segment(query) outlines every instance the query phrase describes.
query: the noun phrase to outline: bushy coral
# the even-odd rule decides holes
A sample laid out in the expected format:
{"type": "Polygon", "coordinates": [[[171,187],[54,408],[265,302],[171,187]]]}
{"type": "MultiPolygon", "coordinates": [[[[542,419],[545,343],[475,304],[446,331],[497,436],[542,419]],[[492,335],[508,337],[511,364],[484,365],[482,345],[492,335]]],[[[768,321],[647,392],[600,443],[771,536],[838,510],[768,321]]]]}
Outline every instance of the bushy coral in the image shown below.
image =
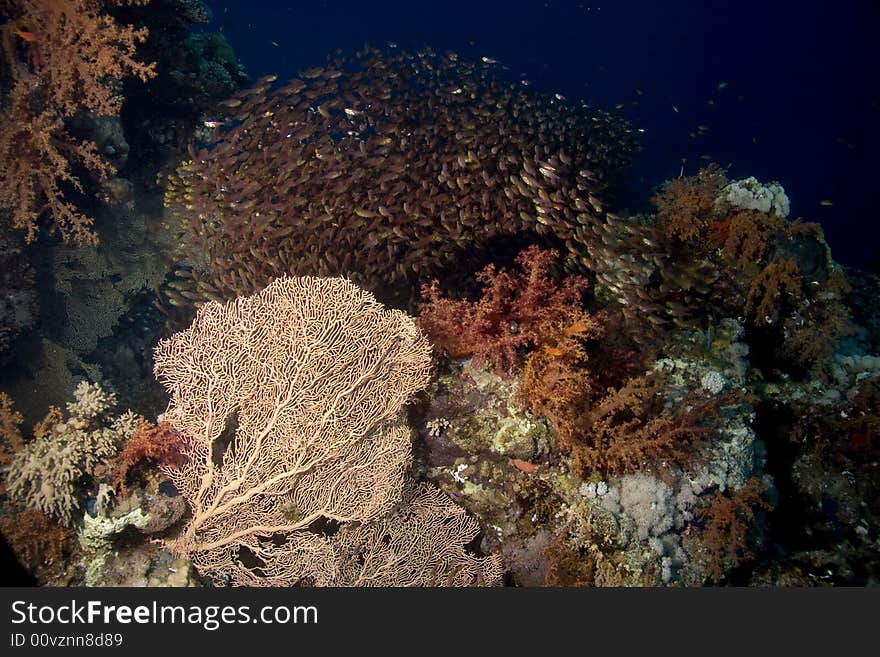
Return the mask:
{"type": "Polygon", "coordinates": [[[608,390],[607,395],[591,407],[583,421],[582,439],[573,445],[572,456],[578,470],[619,473],[656,469],[664,464],[676,463],[686,465],[700,458],[699,450],[711,434],[712,422],[722,401],[721,396],[705,398],[692,395],[683,400],[671,411],[664,409],[665,399],[662,394],[662,379],[653,374],[633,378],[617,390],[608,390]]]}
{"type": "Polygon", "coordinates": [[[748,278],[753,278],[759,271],[771,247],[774,232],[785,230],[786,223],[777,217],[752,211],[740,211],[715,221],[709,228],[713,231],[709,236],[711,242],[719,249],[722,260],[748,278]]]}
{"type": "Polygon", "coordinates": [[[53,581],[65,568],[74,548],[71,531],[46,514],[36,509],[6,508],[0,518],[0,530],[21,565],[45,581],[53,581]]]}
{"type": "MultiPolygon", "coordinates": [[[[11,397],[5,393],[0,392],[0,467],[6,469],[15,456],[24,446],[25,442],[20,427],[24,420],[23,415],[14,408],[14,403],[11,397]]],[[[0,495],[4,495],[6,491],[6,481],[5,477],[0,480],[0,495]]]]}
{"type": "Polygon", "coordinates": [[[490,264],[476,275],[483,288],[481,298],[473,302],[451,299],[443,296],[436,281],[422,288],[424,300],[419,316],[419,322],[435,346],[455,358],[472,357],[479,363],[486,362],[502,375],[512,375],[521,370],[524,353],[541,348],[555,357],[576,356],[578,348],[572,336],[595,336],[600,332],[597,322],[582,309],[582,295],[588,286],[585,278],[570,275],[558,282],[550,275],[550,268],[557,256],[556,252],[531,246],[517,256],[517,270],[499,270],[490,264]]]}
{"type": "Polygon", "coordinates": [[[102,390],[98,385],[81,382],[74,391],[74,401],[67,404],[68,419],[64,419],[62,411],[52,407],[47,417],[34,428],[34,439],[24,444],[11,459],[6,475],[6,484],[9,497],[24,507],[37,509],[66,524],[70,524],[81,505],[83,479],[117,452],[122,441],[132,434],[137,424],[137,417],[130,411],[114,418],[109,413],[115,404],[115,396],[102,390]]]}
{"type": "Polygon", "coordinates": [[[519,396],[533,413],[548,420],[554,428],[561,448],[565,451],[570,451],[576,443],[581,427],[581,420],[586,415],[596,387],[586,357],[579,357],[554,346],[555,351],[539,350],[530,353],[520,380],[519,396]]]}
{"type": "Polygon", "coordinates": [[[69,191],[83,192],[84,187],[78,168],[101,180],[114,172],[113,167],[101,157],[94,142],[73,136],[64,123],[79,112],[91,112],[106,116],[119,114],[122,102],[115,81],[125,76],[136,76],[145,81],[155,74],[154,66],[137,61],[135,54],[137,44],[146,38],[146,30],[117,24],[105,11],[106,4],[144,4],[146,0],[113,0],[109,3],[92,0],[57,2],[50,0],[2,0],[0,9],[8,20],[0,27],[0,55],[6,65],[6,74],[0,77],[5,99],[0,108],[0,158],[5,163],[0,172],[0,202],[12,208],[14,227],[24,230],[28,242],[37,238],[39,218],[48,214],[51,230],[58,231],[65,241],[94,244],[97,238],[90,228],[93,220],[69,198],[69,191]]]}
{"type": "Polygon", "coordinates": [[[124,493],[127,489],[127,479],[131,470],[136,466],[144,462],[148,462],[156,466],[173,467],[181,464],[183,460],[182,449],[182,437],[171,424],[164,422],[155,425],[140,417],[136,429],[127,440],[123,448],[115,458],[112,476],[113,486],[124,493]]]}
{"type": "Polygon", "coordinates": [[[715,491],[709,496],[706,504],[696,509],[694,513],[696,526],[701,543],[698,549],[698,557],[701,561],[708,579],[716,583],[720,582],[726,572],[751,556],[751,551],[748,543],[749,531],[757,510],[761,508],[767,509],[771,506],[762,496],[766,489],[765,485],[760,479],[752,478],[740,490],[727,492],[715,491]]]}
{"type": "Polygon", "coordinates": [[[745,300],[744,310],[758,324],[767,324],[778,320],[781,312],[793,305],[793,300],[800,296],[802,292],[802,281],[797,264],[791,260],[782,260],[768,265],[753,279],[745,300]]]}
{"type": "Polygon", "coordinates": [[[694,176],[673,179],[650,199],[657,209],[657,221],[663,231],[682,241],[689,241],[699,238],[708,227],[713,214],[713,208],[717,195],[727,182],[724,172],[717,165],[710,165],[694,176]]]}

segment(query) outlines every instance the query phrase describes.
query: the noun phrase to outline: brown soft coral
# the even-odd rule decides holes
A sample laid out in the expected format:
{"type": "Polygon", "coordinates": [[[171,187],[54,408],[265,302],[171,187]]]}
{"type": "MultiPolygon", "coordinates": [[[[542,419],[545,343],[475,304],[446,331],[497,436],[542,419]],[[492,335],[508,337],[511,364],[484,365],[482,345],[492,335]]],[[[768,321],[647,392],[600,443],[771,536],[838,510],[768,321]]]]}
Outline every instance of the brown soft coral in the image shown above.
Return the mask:
{"type": "Polygon", "coordinates": [[[771,245],[775,231],[785,230],[786,221],[774,214],[751,211],[737,211],[725,219],[727,229],[723,240],[720,239],[721,235],[717,233],[722,258],[725,263],[748,277],[756,275],[760,265],[764,260],[771,245]]]}
{"type": "Polygon", "coordinates": [[[41,580],[53,583],[65,568],[75,547],[73,532],[39,510],[22,508],[11,504],[4,515],[0,515],[0,530],[21,565],[41,580]]]}
{"type": "MultiPolygon", "coordinates": [[[[23,566],[46,579],[48,572],[63,569],[65,558],[71,550],[71,532],[38,509],[25,509],[7,498],[5,477],[0,483],[0,495],[4,496],[3,511],[0,515],[0,531],[23,566]]],[[[14,409],[12,399],[5,393],[0,393],[0,465],[9,465],[18,451],[24,448],[25,441],[20,429],[23,419],[22,414],[14,409]]]]}
{"type": "Polygon", "coordinates": [[[707,505],[697,509],[694,515],[699,532],[700,544],[699,558],[703,565],[708,579],[716,583],[720,582],[726,572],[751,555],[748,544],[748,531],[758,508],[769,508],[769,504],[762,497],[767,487],[760,479],[752,478],[738,491],[723,493],[717,490],[712,494],[707,505]]]}
{"type": "Polygon", "coordinates": [[[8,88],[0,116],[0,158],[4,163],[0,176],[0,202],[13,208],[13,225],[25,230],[27,241],[35,240],[38,230],[35,222],[47,213],[66,242],[94,244],[97,238],[91,229],[92,220],[66,197],[66,188],[82,192],[82,182],[73,171],[78,167],[99,180],[113,173],[113,168],[100,157],[93,142],[74,138],[65,130],[64,122],[79,112],[88,111],[107,116],[118,115],[122,101],[115,83],[121,77],[134,75],[144,81],[155,75],[155,66],[135,60],[136,45],[146,39],[146,30],[120,25],[103,12],[106,5],[145,4],[145,0],[71,0],[64,2],[49,0],[0,0],[0,11],[9,18],[0,28],[0,53],[9,73],[0,82],[8,88]]]}
{"type": "Polygon", "coordinates": [[[554,281],[548,270],[557,256],[556,252],[531,246],[517,257],[518,271],[498,270],[491,264],[476,275],[483,288],[482,297],[476,302],[443,298],[437,281],[423,287],[422,292],[425,301],[419,316],[419,323],[434,345],[453,357],[473,357],[478,363],[487,362],[500,374],[511,376],[521,368],[522,351],[545,345],[552,355],[562,355],[564,347],[557,345],[566,328],[571,333],[585,333],[595,331],[596,323],[582,310],[581,297],[588,284],[585,278],[571,275],[559,282],[554,281]]]}
{"type": "Polygon", "coordinates": [[[715,417],[726,397],[700,398],[693,394],[685,397],[672,412],[663,408],[662,382],[655,374],[633,378],[617,390],[610,390],[606,396],[593,406],[585,418],[580,440],[571,448],[576,468],[581,471],[589,470],[617,474],[643,470],[661,463],[686,465],[699,459],[699,451],[711,430],[711,419],[715,417]]]}
{"type": "Polygon", "coordinates": [[[65,196],[65,186],[83,193],[82,181],[72,171],[77,167],[102,180],[113,173],[113,167],[101,159],[93,142],[72,137],[56,114],[50,111],[36,113],[29,111],[30,102],[18,85],[13,91],[9,104],[0,117],[0,158],[4,163],[3,171],[0,175],[0,201],[11,206],[13,227],[25,230],[25,239],[30,242],[38,235],[38,219],[48,210],[51,214],[54,227],[65,241],[81,244],[97,244],[97,237],[91,229],[93,220],[65,196]]]}
{"type": "Polygon", "coordinates": [[[4,54],[10,64],[20,64],[12,74],[34,85],[38,78],[43,102],[63,116],[71,116],[83,108],[101,115],[117,115],[123,101],[113,87],[112,79],[134,75],[145,81],[155,75],[155,64],[145,64],[135,59],[137,44],[147,39],[147,30],[119,24],[103,11],[107,5],[145,5],[149,0],[69,0],[62,2],[51,0],[1,0],[0,7],[11,18],[0,30],[4,54]],[[22,64],[26,64],[26,72],[20,70],[22,64]]]}
{"type": "Polygon", "coordinates": [[[563,330],[554,346],[545,345],[542,349],[532,351],[527,358],[525,367],[520,377],[519,395],[524,401],[530,411],[548,420],[556,432],[561,448],[565,451],[570,451],[574,445],[580,422],[586,413],[595,388],[592,374],[588,367],[587,356],[582,340],[602,337],[602,329],[594,319],[589,325],[583,324],[576,325],[581,330],[576,334],[563,330]]]}
{"type": "MultiPolygon", "coordinates": [[[[22,449],[24,445],[24,438],[19,427],[23,422],[23,415],[14,409],[13,400],[5,393],[0,392],[0,465],[4,466],[9,464],[14,457],[15,453],[22,449]]],[[[0,495],[5,494],[5,477],[0,483],[0,495]]]]}
{"type": "Polygon", "coordinates": [[[801,297],[803,290],[803,283],[797,263],[789,258],[770,263],[765,267],[753,278],[745,301],[744,312],[753,318],[757,325],[774,323],[783,313],[785,308],[791,308],[796,300],[801,297]]]}
{"type": "Polygon", "coordinates": [[[700,238],[708,228],[713,215],[713,205],[718,194],[727,182],[723,169],[713,164],[701,170],[695,176],[673,179],[651,198],[652,203],[657,209],[657,221],[666,234],[685,242],[700,238]]]}

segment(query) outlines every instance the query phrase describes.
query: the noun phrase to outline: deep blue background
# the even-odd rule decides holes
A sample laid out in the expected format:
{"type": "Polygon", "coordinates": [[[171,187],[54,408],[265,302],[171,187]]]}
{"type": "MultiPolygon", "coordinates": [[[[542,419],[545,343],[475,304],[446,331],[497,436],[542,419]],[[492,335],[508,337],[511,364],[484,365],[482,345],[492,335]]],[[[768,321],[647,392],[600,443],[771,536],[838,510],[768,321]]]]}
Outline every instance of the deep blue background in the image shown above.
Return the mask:
{"type": "Polygon", "coordinates": [[[284,78],[296,76],[298,70],[321,63],[326,54],[339,47],[351,54],[366,42],[379,46],[390,40],[409,50],[429,45],[439,52],[450,49],[471,57],[492,56],[511,68],[511,75],[525,74],[538,89],[584,98],[609,110],[624,102],[620,113],[644,130],[644,150],[634,169],[630,210],[642,210],[652,187],[679,173],[682,158],[687,158],[685,173],[694,173],[707,157],[731,168],[729,176],[781,181],[792,201],[792,216],[822,223],[836,260],[861,267],[880,256],[875,198],[880,182],[877,154],[880,150],[880,4],[879,0],[804,1],[652,0],[557,0],[404,2],[375,0],[295,2],[208,0],[215,13],[214,29],[222,30],[253,77],[272,72],[284,78]],[[700,124],[708,128],[701,137],[689,136],[700,124]],[[831,207],[819,205],[824,198],[834,203],[831,207]]]}

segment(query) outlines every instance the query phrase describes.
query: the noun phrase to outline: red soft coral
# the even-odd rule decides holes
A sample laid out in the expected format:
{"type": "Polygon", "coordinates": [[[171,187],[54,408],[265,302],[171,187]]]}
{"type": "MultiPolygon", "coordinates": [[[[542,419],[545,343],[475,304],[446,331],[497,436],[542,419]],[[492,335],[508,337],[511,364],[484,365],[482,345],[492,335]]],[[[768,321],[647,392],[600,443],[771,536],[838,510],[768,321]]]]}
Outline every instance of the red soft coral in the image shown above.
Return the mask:
{"type": "Polygon", "coordinates": [[[557,283],[548,272],[556,256],[557,252],[533,246],[520,253],[516,260],[518,271],[500,270],[490,264],[476,275],[483,288],[482,297],[476,302],[443,298],[436,281],[421,288],[425,300],[418,321],[434,344],[452,357],[473,357],[478,362],[486,362],[502,375],[511,376],[520,369],[522,352],[545,344],[552,350],[558,350],[556,344],[566,328],[583,326],[582,332],[592,332],[595,324],[581,309],[581,297],[589,282],[581,276],[569,276],[557,283]]]}
{"type": "Polygon", "coordinates": [[[155,425],[142,418],[135,431],[126,443],[123,449],[116,458],[112,479],[115,488],[124,492],[126,488],[127,479],[130,472],[135,466],[145,461],[150,461],[157,465],[179,465],[183,463],[184,459],[182,452],[182,437],[171,424],[164,422],[155,425]]]}

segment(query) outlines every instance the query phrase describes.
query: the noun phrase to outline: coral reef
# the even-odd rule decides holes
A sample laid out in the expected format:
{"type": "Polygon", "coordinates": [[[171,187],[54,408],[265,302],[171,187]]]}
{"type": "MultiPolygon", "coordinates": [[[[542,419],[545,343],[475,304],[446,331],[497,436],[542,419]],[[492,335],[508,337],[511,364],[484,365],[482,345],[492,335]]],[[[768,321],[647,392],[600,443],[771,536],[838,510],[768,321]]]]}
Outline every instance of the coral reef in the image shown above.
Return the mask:
{"type": "Polygon", "coordinates": [[[632,338],[644,346],[661,342],[664,334],[656,331],[674,326],[706,329],[723,317],[744,316],[750,318],[750,342],[765,345],[760,357],[793,374],[823,373],[837,341],[849,331],[849,312],[842,302],[848,288],[841,269],[833,263],[819,225],[786,219],[788,199],[778,182],[763,186],[753,179],[729,183],[722,170],[713,164],[692,177],[670,181],[651,199],[658,211],[654,216],[624,217],[608,214],[593,255],[600,293],[616,301],[615,313],[622,317],[632,338]]]}
{"type": "MultiPolygon", "coordinates": [[[[605,397],[587,391],[568,442],[553,421],[546,427],[540,417],[517,409],[524,374],[506,379],[453,360],[444,366],[449,368],[430,389],[427,405],[421,412],[428,451],[417,455],[429,479],[440,485],[480,520],[485,533],[484,547],[501,553],[516,585],[694,585],[725,580],[762,538],[767,499],[749,494],[753,487],[774,490],[764,474],[763,447],[754,430],[755,398],[741,391],[749,382],[748,348],[742,321],[721,319],[708,342],[702,331],[680,330],[666,341],[666,356],[654,362],[648,372],[611,389],[605,397]],[[726,526],[739,542],[732,555],[720,556],[709,544],[721,535],[721,523],[712,526],[712,537],[703,531],[709,524],[708,510],[719,496],[738,503],[734,516],[756,520],[746,537],[732,521],[726,526]],[[531,429],[519,451],[510,452],[498,435],[517,436],[508,426],[519,416],[517,427],[538,426],[550,435],[531,429]]],[[[592,359],[583,365],[588,373],[592,359]]]]}
{"type": "Polygon", "coordinates": [[[346,57],[340,49],[286,83],[269,74],[252,83],[222,33],[209,33],[211,12],[203,0],[0,0],[0,222],[0,388],[0,530],[19,563],[39,584],[103,586],[464,586],[505,584],[523,586],[871,585],[880,581],[880,355],[880,279],[836,264],[819,225],[789,217],[791,202],[781,183],[733,178],[716,164],[656,186],[649,213],[630,215],[620,200],[638,134],[617,116],[517,80],[495,59],[367,47],[346,57]]]}
{"type": "Polygon", "coordinates": [[[468,558],[461,547],[473,537],[473,524],[433,493],[418,493],[399,509],[410,452],[409,432],[399,414],[410,396],[427,384],[430,364],[429,345],[411,318],[399,311],[387,311],[370,294],[339,278],[280,278],[256,296],[202,306],[191,327],[159,343],[155,351],[156,373],[172,397],[164,419],[182,435],[184,462],[164,469],[190,505],[192,517],[169,546],[174,553],[188,556],[203,576],[233,584],[270,585],[303,583],[353,585],[361,581],[385,585],[442,581],[493,584],[501,577],[496,558],[468,558]],[[417,558],[421,553],[446,553],[443,563],[417,558]],[[407,566],[414,557],[427,572],[412,576],[407,566]],[[397,505],[402,521],[382,520],[397,505]],[[339,531],[320,530],[328,522],[339,531]],[[441,518],[460,518],[447,524],[441,518]]]}
{"type": "Polygon", "coordinates": [[[431,411],[426,417],[431,437],[451,442],[458,448],[468,453],[490,452],[524,462],[532,462],[548,456],[551,450],[552,432],[544,422],[530,412],[520,400],[518,381],[510,378],[503,378],[481,366],[467,360],[462,366],[450,364],[450,372],[439,378],[433,385],[431,391],[431,411]]]}
{"type": "Polygon", "coordinates": [[[34,428],[34,438],[28,442],[18,429],[23,420],[6,394],[0,394],[0,434],[4,437],[0,460],[4,465],[0,529],[22,565],[44,582],[56,585],[190,585],[196,581],[188,562],[180,559],[169,569],[165,567],[174,560],[168,551],[144,542],[144,535],[160,535],[182,518],[186,508],[183,499],[154,470],[141,473],[135,485],[123,487],[117,497],[110,482],[147,451],[150,459],[162,445],[155,445],[152,450],[142,445],[144,437],[157,434],[129,412],[113,419],[109,416],[115,397],[94,385],[83,383],[75,390],[75,401],[68,404],[69,419],[63,420],[60,410],[52,408],[46,419],[34,428]],[[113,461],[119,445],[126,437],[135,447],[113,461]],[[141,430],[140,441],[134,435],[136,423],[141,430]]]}

